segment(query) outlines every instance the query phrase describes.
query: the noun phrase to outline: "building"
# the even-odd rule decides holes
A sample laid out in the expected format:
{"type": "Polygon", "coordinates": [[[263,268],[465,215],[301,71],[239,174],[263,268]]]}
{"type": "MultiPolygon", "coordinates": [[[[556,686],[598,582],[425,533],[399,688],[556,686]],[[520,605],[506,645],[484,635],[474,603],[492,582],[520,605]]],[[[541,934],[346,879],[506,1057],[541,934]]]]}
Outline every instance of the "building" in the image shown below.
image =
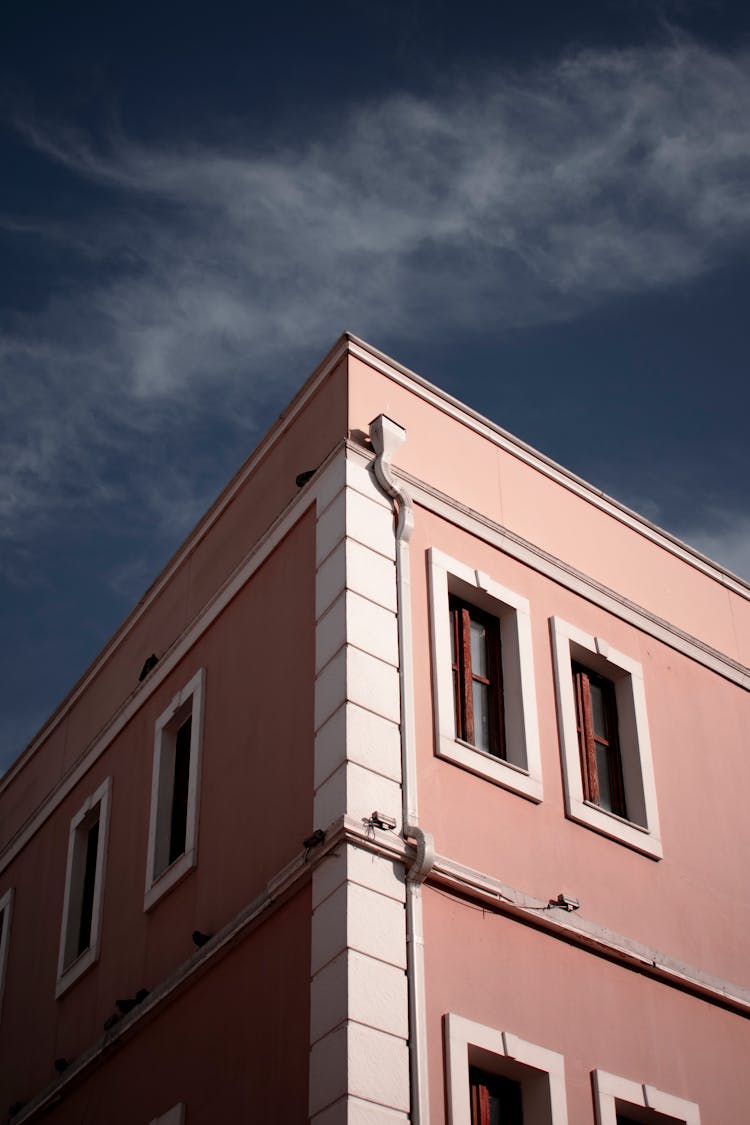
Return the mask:
{"type": "Polygon", "coordinates": [[[750,1120],[748,945],[750,587],[359,340],[344,335],[321,364],[77,685],[0,784],[1,1102],[14,1122],[192,1125],[224,1121],[367,1125],[505,1123],[532,1125],[739,1125],[750,1120]]]}

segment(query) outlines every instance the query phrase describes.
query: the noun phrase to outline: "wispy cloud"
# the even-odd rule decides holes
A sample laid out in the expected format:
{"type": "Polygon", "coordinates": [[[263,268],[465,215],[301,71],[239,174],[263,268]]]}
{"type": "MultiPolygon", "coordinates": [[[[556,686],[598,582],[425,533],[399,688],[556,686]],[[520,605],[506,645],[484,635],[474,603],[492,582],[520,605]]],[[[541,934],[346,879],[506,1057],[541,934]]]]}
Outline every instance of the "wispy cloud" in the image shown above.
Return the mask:
{"type": "Polygon", "coordinates": [[[299,356],[311,359],[345,326],[376,339],[397,339],[435,324],[458,328],[489,320],[502,328],[573,316],[614,294],[642,291],[691,279],[716,264],[750,231],[750,54],[721,55],[678,39],[660,48],[578,53],[543,69],[458,81],[426,98],[398,95],[354,109],[327,131],[284,148],[144,146],[119,135],[102,150],[78,135],[26,121],[19,127],[36,150],[98,188],[98,207],[65,227],[5,222],[6,236],[50,239],[67,247],[70,274],[85,260],[80,282],[35,311],[17,315],[0,343],[0,406],[6,422],[0,440],[0,529],[17,542],[52,510],[82,502],[110,501],[124,489],[147,507],[165,503],[148,485],[154,466],[165,466],[158,444],[147,441],[166,425],[187,433],[203,410],[227,426],[254,427],[248,404],[278,391],[276,381],[299,376],[299,356]],[[140,472],[111,471],[138,444],[140,472]]]}
{"type": "Polygon", "coordinates": [[[719,509],[705,516],[703,522],[689,525],[679,533],[682,538],[712,559],[716,560],[735,574],[747,579],[750,574],[750,515],[719,509]]]}

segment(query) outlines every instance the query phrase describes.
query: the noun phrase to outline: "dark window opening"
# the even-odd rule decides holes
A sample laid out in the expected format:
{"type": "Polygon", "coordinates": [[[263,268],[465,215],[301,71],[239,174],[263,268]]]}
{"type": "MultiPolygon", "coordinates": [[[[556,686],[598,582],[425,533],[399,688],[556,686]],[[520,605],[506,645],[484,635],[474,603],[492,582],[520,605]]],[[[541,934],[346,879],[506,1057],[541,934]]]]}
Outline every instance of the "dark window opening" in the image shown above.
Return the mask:
{"type": "Polygon", "coordinates": [[[90,947],[95,892],[99,831],[99,822],[98,820],[87,829],[81,893],[81,902],[75,955],[78,956],[90,947]]]}
{"type": "Polygon", "coordinates": [[[572,667],[575,690],[577,729],[585,800],[621,817],[627,818],[621,754],[619,740],[615,687],[614,682],[574,662],[572,667]]]}
{"type": "Polygon", "coordinates": [[[169,845],[168,865],[185,852],[186,842],[191,742],[192,716],[188,716],[179,728],[176,734],[169,845]]]}
{"type": "Polygon", "coordinates": [[[500,624],[497,618],[451,595],[449,602],[451,633],[451,652],[456,731],[458,738],[502,759],[506,759],[500,639],[500,624]]]}
{"type": "Polygon", "coordinates": [[[523,1125],[521,1083],[509,1078],[484,1072],[475,1068],[470,1068],[471,1125],[523,1125]]]}

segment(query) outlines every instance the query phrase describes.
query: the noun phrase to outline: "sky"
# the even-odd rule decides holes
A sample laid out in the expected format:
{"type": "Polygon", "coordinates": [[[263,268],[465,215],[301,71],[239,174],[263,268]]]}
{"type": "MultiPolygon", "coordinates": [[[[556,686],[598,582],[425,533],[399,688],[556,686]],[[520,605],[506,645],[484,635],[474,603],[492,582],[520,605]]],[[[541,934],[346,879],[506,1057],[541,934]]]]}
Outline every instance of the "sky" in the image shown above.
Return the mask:
{"type": "Polygon", "coordinates": [[[5,639],[0,666],[0,771],[9,765],[86,668],[341,331],[352,331],[739,575],[750,580],[747,338],[750,274],[750,4],[720,0],[603,0],[565,1],[332,0],[327,3],[98,3],[7,0],[0,15],[0,616],[5,639]]]}

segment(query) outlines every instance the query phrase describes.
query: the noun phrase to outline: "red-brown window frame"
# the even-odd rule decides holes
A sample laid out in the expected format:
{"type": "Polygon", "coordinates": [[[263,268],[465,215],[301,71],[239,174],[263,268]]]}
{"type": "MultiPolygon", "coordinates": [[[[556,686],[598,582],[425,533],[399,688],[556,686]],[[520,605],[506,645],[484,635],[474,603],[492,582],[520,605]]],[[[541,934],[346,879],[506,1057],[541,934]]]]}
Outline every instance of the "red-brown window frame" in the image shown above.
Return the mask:
{"type": "Polygon", "coordinates": [[[575,695],[577,731],[581,761],[584,800],[601,807],[600,785],[596,749],[601,746],[606,752],[612,810],[614,814],[627,820],[627,814],[618,726],[615,686],[612,681],[574,661],[572,667],[575,695]],[[590,687],[593,682],[601,690],[607,734],[605,738],[594,733],[590,687]]]}
{"type": "Polygon", "coordinates": [[[449,607],[454,659],[452,666],[454,697],[456,737],[476,746],[472,686],[475,681],[487,685],[489,689],[489,729],[490,754],[506,760],[505,725],[504,721],[500,623],[498,618],[466,602],[454,595],[449,595],[449,607]],[[470,621],[481,623],[486,629],[488,677],[481,676],[473,670],[471,660],[470,621]]]}

